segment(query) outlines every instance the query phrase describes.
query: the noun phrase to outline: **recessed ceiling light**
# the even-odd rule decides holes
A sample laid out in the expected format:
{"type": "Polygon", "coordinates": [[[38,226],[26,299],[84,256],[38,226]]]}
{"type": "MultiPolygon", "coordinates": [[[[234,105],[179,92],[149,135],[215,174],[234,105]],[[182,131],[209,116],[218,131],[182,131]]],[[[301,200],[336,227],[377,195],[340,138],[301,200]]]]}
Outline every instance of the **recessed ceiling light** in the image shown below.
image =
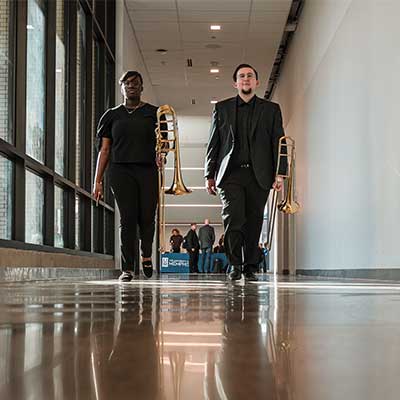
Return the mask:
{"type": "Polygon", "coordinates": [[[219,73],[219,69],[217,68],[212,68],[211,70],[210,68],[210,73],[219,73]]]}
{"type": "Polygon", "coordinates": [[[211,100],[210,102],[211,104],[215,104],[219,101],[215,100],[211,100]]]}
{"type": "Polygon", "coordinates": [[[221,26],[219,25],[211,25],[210,28],[212,30],[221,30],[221,26]]]}

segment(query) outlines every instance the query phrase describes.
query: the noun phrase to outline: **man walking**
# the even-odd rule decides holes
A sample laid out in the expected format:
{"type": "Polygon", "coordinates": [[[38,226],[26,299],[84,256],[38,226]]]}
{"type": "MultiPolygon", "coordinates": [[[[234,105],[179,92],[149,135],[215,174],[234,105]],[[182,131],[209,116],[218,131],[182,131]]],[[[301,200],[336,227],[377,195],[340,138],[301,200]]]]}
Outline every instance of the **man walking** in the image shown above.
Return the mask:
{"type": "Polygon", "coordinates": [[[215,232],[213,227],[209,225],[209,219],[205,219],[204,224],[199,230],[199,239],[202,257],[201,262],[200,272],[207,272],[205,273],[211,272],[212,268],[211,263],[211,255],[213,247],[215,240],[215,232]]]}
{"type": "MultiPolygon", "coordinates": [[[[279,138],[284,135],[280,108],[278,104],[257,97],[254,92],[259,85],[257,70],[247,64],[240,64],[235,70],[233,76],[234,86],[238,92],[238,96],[218,102],[214,109],[210,134],[206,155],[205,168],[206,190],[214,196],[218,190],[222,203],[222,215],[225,233],[225,250],[231,266],[230,280],[240,280],[242,271],[247,281],[256,281],[257,264],[259,260],[258,243],[261,231],[264,209],[271,186],[281,191],[283,178],[275,175],[278,155],[279,138]]],[[[282,162],[282,172],[287,167],[282,162]]]]}

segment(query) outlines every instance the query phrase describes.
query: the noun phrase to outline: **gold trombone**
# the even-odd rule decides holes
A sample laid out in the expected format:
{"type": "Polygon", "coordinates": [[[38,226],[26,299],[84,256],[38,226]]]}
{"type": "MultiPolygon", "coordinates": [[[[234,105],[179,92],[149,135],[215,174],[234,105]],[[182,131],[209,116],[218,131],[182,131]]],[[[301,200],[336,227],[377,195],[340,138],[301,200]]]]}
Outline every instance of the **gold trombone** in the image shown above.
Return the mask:
{"type": "Polygon", "coordinates": [[[264,245],[269,252],[272,246],[272,241],[277,209],[285,214],[294,214],[300,209],[300,204],[294,200],[294,183],[295,161],[295,140],[289,136],[284,136],[280,138],[278,148],[278,158],[276,172],[276,176],[280,176],[287,179],[287,190],[285,198],[278,204],[278,191],[273,188],[272,198],[270,202],[270,206],[268,212],[268,217],[267,240],[264,245]],[[282,158],[286,158],[287,167],[286,174],[279,173],[280,171],[282,158]]]}
{"type": "Polygon", "coordinates": [[[159,249],[160,253],[164,253],[165,235],[165,194],[180,195],[188,194],[192,192],[190,189],[187,189],[183,182],[180,161],[180,149],[177,122],[176,114],[173,108],[168,105],[163,105],[158,108],[157,113],[157,123],[155,131],[156,135],[156,153],[160,160],[160,165],[158,169],[159,186],[158,217],[159,249]],[[165,182],[165,160],[169,152],[174,152],[174,176],[172,184],[168,190],[164,190],[165,182]]]}

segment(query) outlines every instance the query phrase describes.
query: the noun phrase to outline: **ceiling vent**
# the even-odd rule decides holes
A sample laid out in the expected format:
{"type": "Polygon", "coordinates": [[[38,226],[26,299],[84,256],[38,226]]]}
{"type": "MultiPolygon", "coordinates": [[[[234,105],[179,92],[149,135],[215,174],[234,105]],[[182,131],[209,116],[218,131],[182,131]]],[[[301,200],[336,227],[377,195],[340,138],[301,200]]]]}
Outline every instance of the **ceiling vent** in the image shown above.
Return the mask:
{"type": "Polygon", "coordinates": [[[187,60],[187,65],[188,67],[192,67],[193,66],[192,61],[191,57],[190,59],[189,57],[187,60]]]}
{"type": "Polygon", "coordinates": [[[191,100],[191,104],[194,105],[196,104],[196,101],[193,97],[191,100]]]}
{"type": "Polygon", "coordinates": [[[216,49],[221,48],[221,45],[215,44],[210,43],[210,44],[205,45],[206,48],[211,49],[216,49]]]}

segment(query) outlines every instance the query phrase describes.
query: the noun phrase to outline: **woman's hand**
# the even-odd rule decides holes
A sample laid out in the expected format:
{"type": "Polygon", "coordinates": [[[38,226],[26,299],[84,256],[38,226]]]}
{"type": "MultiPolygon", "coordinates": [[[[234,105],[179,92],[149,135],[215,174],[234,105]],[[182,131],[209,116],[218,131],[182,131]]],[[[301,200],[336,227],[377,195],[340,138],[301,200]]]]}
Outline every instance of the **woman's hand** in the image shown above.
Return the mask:
{"type": "Polygon", "coordinates": [[[157,153],[156,156],[156,164],[159,169],[166,164],[166,153],[160,153],[162,154],[157,153]]]}
{"type": "Polygon", "coordinates": [[[100,199],[101,200],[103,197],[103,187],[102,182],[95,182],[93,189],[93,195],[96,200],[97,205],[100,199]]]}

